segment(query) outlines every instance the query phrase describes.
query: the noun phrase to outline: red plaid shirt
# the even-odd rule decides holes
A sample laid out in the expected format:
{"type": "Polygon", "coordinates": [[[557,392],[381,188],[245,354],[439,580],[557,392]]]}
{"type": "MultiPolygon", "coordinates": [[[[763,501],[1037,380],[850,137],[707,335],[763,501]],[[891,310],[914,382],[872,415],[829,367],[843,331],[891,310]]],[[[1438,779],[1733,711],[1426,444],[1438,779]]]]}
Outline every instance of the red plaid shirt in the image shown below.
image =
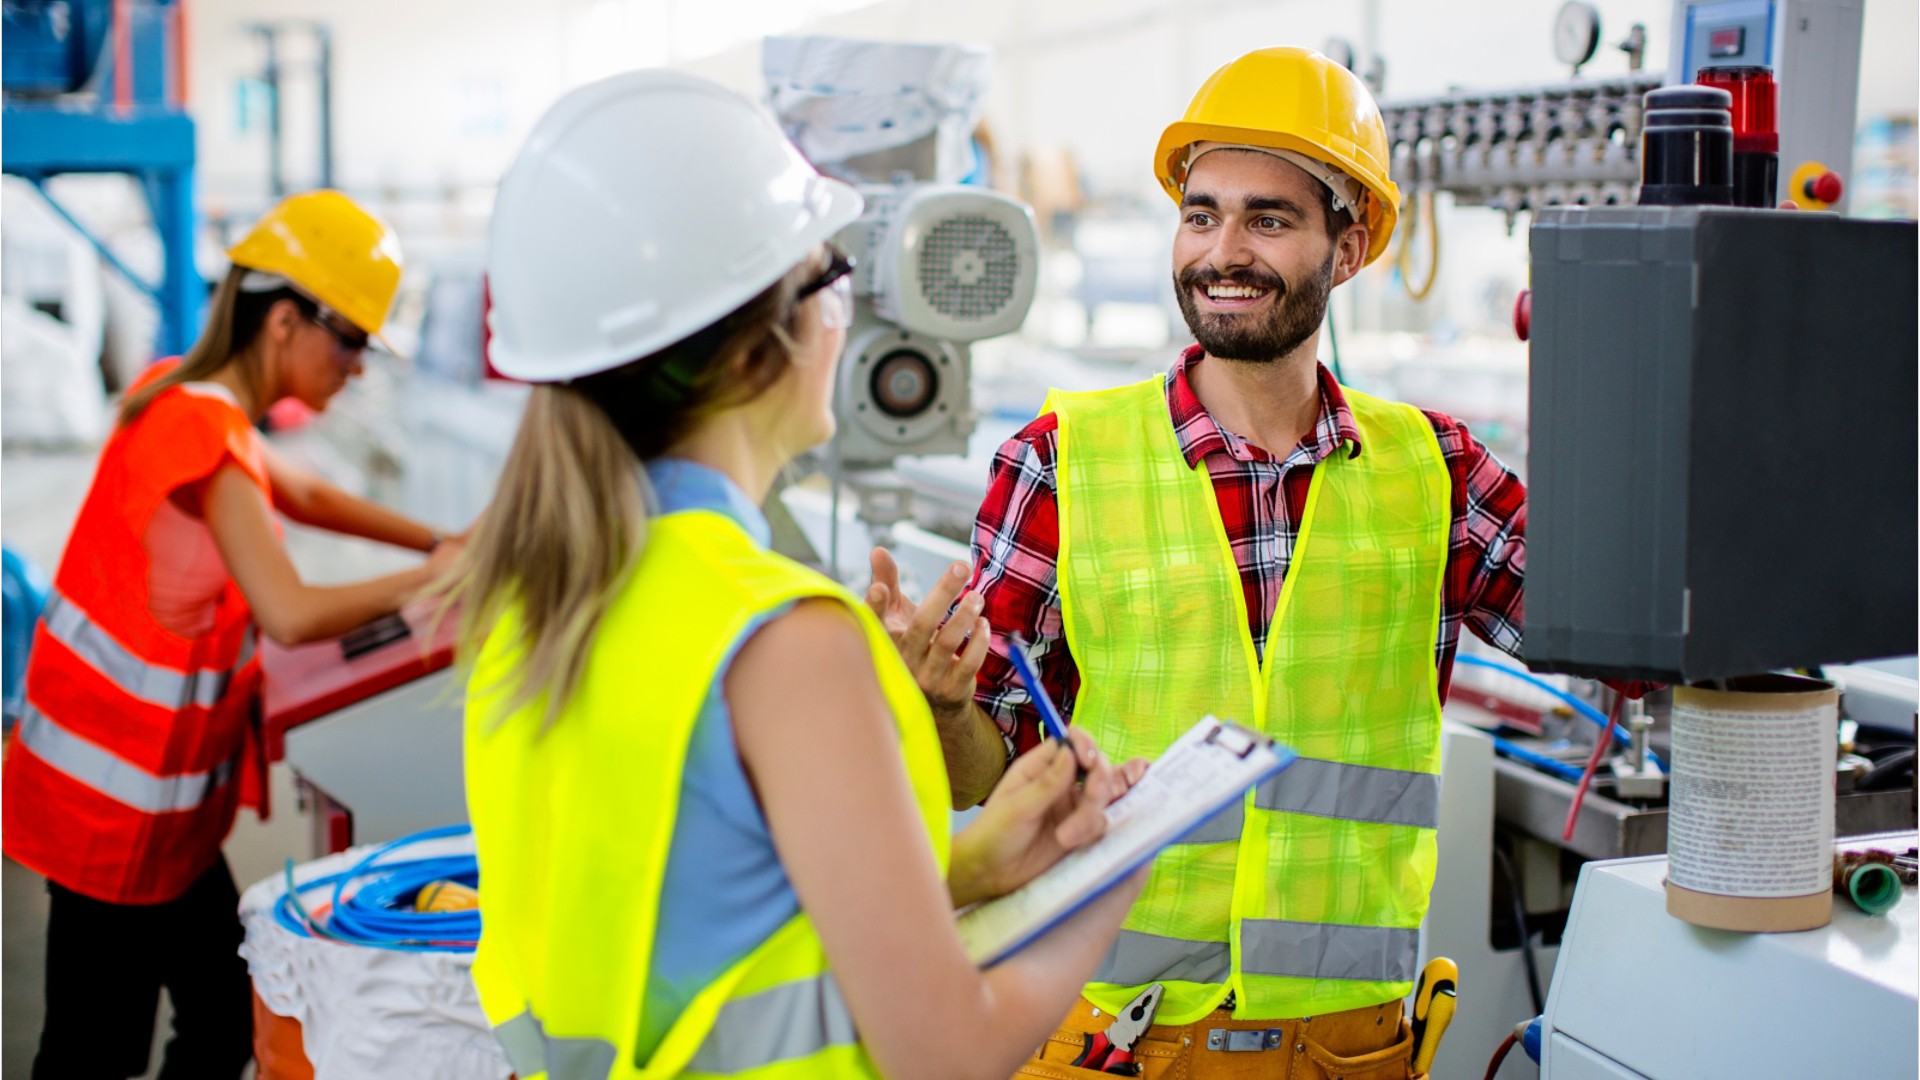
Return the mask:
{"type": "MultiPolygon", "coordinates": [[[[976,699],[1019,753],[1039,742],[1039,720],[1007,656],[1007,636],[1016,631],[1029,641],[1042,684],[1064,714],[1071,715],[1080,675],[1064,637],[1057,572],[1059,525],[1056,492],[1057,420],[1050,414],[1034,421],[1000,447],[992,466],[989,488],[976,520],[972,549],[976,589],[982,593],[993,636],[977,682],[976,699]]],[[[1339,386],[1324,366],[1319,367],[1320,411],[1314,430],[1284,458],[1277,458],[1218,426],[1191,389],[1186,370],[1203,357],[1197,344],[1179,356],[1166,383],[1170,415],[1189,466],[1206,461],[1242,582],[1253,641],[1261,653],[1301,523],[1314,465],[1336,452],[1362,453],[1358,429],[1339,386]]],[[[1459,421],[1427,411],[1452,481],[1452,525],[1436,651],[1442,700],[1446,697],[1457,639],[1463,623],[1488,643],[1518,658],[1521,638],[1526,489],[1459,421]]]]}

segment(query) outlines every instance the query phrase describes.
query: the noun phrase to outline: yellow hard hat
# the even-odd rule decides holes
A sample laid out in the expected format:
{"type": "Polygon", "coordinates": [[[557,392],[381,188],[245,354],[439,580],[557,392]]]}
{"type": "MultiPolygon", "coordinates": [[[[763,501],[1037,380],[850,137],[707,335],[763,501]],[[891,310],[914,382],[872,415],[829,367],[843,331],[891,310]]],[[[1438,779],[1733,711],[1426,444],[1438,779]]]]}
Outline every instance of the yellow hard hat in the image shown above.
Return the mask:
{"type": "Polygon", "coordinates": [[[1283,47],[1254,51],[1221,67],[1199,88],[1182,119],[1166,128],[1155,152],[1155,175],[1176,203],[1183,197],[1189,146],[1202,141],[1289,150],[1337,167],[1366,188],[1365,221],[1370,230],[1369,264],[1386,249],[1397,220],[1400,194],[1389,175],[1390,148],[1383,120],[1371,93],[1353,72],[1312,50],[1283,47]]]}
{"type": "Polygon", "coordinates": [[[403,261],[397,237],[386,223],[337,190],[318,190],[287,197],[266,213],[228,254],[233,264],[286,278],[302,292],[333,310],[370,335],[379,334],[398,287],[403,261]]]}

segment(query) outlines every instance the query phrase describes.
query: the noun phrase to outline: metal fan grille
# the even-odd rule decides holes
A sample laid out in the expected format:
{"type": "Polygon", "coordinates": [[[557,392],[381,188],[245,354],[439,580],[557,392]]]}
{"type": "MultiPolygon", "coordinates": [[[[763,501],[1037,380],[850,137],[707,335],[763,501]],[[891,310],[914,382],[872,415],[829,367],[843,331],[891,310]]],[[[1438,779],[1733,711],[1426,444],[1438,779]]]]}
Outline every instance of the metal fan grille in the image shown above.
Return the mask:
{"type": "Polygon", "coordinates": [[[1017,246],[1011,233],[998,222],[980,213],[962,213],[943,220],[928,233],[919,255],[919,283],[928,306],[940,315],[958,320],[981,321],[998,317],[1016,292],[1021,267],[1017,246]]]}

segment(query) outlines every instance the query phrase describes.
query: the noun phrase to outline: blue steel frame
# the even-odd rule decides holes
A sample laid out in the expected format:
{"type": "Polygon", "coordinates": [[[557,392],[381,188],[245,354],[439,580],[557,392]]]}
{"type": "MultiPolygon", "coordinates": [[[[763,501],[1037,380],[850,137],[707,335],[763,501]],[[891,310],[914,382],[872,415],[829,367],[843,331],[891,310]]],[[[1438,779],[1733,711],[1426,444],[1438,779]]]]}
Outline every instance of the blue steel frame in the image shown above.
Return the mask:
{"type": "Polygon", "coordinates": [[[199,332],[206,289],[193,256],[197,219],[195,204],[195,133],[193,120],[177,104],[166,101],[165,78],[171,44],[168,34],[151,24],[128,28],[135,60],[132,73],[114,70],[113,48],[103,50],[102,66],[109,70],[99,96],[46,99],[8,98],[0,112],[0,170],[33,182],[49,204],[95,246],[107,263],[154,299],[162,316],[156,345],[160,356],[183,354],[199,332]],[[140,179],[164,253],[162,279],[156,284],[133,272],[46,190],[46,179],[64,173],[125,173],[140,179]],[[108,88],[137,73],[131,84],[133,105],[123,109],[114,107],[108,88]]]}

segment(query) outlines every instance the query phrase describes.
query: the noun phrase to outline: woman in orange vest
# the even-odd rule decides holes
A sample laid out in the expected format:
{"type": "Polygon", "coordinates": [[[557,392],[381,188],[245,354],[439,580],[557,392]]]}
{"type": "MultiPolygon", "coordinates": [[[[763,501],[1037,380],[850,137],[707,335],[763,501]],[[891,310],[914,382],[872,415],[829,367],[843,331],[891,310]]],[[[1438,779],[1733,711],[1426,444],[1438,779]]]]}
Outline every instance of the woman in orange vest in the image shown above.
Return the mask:
{"type": "Polygon", "coordinates": [[[175,1016],[162,1078],[237,1077],[252,1055],[250,985],[239,947],[238,894],[220,848],[235,818],[251,704],[258,680],[254,628],[283,644],[323,639],[397,609],[451,561],[458,546],[427,526],[346,493],[278,458],[254,428],[274,402],[291,397],[318,411],[361,369],[361,354],[380,329],[400,278],[401,256],[391,229],[342,194],[322,190],[289,198],[270,211],[230,253],[233,266],[216,292],[203,334],[182,360],[157,363],[128,393],[68,542],[31,651],[22,718],[4,767],[4,853],[49,879],[46,1017],[33,1077],[129,1077],[146,1071],[159,989],[166,986],[175,1016]],[[431,553],[420,567],[348,586],[304,583],[281,542],[275,510],[301,523],[431,553]]]}

